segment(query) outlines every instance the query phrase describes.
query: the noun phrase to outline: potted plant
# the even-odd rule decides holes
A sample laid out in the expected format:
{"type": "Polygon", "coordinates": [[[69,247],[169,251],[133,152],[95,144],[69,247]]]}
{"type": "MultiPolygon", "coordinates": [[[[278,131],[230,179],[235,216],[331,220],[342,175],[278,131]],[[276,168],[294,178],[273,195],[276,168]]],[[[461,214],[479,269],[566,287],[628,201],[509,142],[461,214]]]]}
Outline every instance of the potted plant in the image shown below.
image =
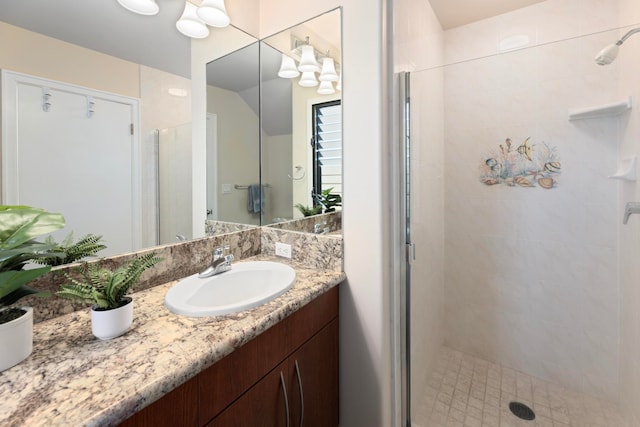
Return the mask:
{"type": "Polygon", "coordinates": [[[61,285],[61,290],[55,293],[59,296],[92,304],[91,311],[92,332],[97,338],[105,340],[114,338],[123,334],[130,328],[133,318],[133,299],[125,295],[139,280],[143,272],[160,261],[155,252],[152,252],[139,257],[114,270],[101,267],[99,263],[85,264],[81,273],[82,279],[77,279],[68,274],[64,273],[69,283],[61,285]]]}
{"type": "Polygon", "coordinates": [[[327,213],[334,212],[336,207],[340,207],[342,200],[340,195],[331,193],[335,187],[331,187],[324,190],[319,194],[315,194],[314,198],[317,204],[321,206],[323,210],[323,213],[327,213]]]}
{"type": "Polygon", "coordinates": [[[106,248],[103,242],[102,236],[87,234],[74,243],[73,240],[73,232],[70,232],[62,242],[56,243],[52,236],[48,236],[43,242],[47,244],[53,245],[53,251],[55,256],[43,257],[35,260],[36,263],[52,266],[56,266],[73,263],[87,257],[94,256],[100,251],[106,248]]]}
{"type": "Polygon", "coordinates": [[[5,370],[19,363],[31,354],[33,342],[33,309],[29,307],[15,307],[14,304],[23,297],[30,295],[44,296],[48,294],[26,286],[29,282],[50,271],[50,266],[32,269],[24,269],[27,264],[40,258],[57,256],[52,251],[56,245],[38,242],[35,238],[62,228],[66,225],[62,214],[50,213],[43,210],[26,206],[0,206],[0,343],[0,372],[5,370]]]}
{"type": "Polygon", "coordinates": [[[305,217],[312,216],[318,214],[322,212],[322,208],[321,206],[309,207],[299,203],[293,206],[298,209],[303,215],[305,217]]]}

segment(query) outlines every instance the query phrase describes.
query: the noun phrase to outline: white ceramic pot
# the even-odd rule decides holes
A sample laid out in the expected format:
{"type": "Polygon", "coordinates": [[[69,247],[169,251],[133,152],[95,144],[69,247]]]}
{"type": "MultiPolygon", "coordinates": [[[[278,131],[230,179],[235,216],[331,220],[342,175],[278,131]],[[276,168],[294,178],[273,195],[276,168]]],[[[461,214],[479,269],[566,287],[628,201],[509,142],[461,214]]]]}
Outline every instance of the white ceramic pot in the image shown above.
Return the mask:
{"type": "Polygon", "coordinates": [[[129,330],[133,319],[133,300],[129,296],[124,299],[129,301],[119,308],[108,310],[96,310],[95,304],[91,309],[92,332],[94,336],[102,340],[108,340],[122,335],[129,330]]]}
{"type": "Polygon", "coordinates": [[[27,312],[20,317],[4,324],[0,325],[0,343],[3,343],[0,347],[0,372],[1,372],[19,363],[25,359],[31,354],[33,345],[33,309],[30,307],[20,307],[27,312]]]}

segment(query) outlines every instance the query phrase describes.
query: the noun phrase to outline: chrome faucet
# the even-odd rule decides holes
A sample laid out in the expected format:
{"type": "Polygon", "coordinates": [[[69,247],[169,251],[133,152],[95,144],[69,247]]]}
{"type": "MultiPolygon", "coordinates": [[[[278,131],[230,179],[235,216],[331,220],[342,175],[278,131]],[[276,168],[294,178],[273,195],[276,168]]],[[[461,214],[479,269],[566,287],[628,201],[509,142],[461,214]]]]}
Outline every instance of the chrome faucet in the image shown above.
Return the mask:
{"type": "Polygon", "coordinates": [[[197,275],[201,278],[205,278],[213,276],[227,271],[232,268],[232,263],[234,260],[234,254],[226,254],[225,256],[225,251],[229,250],[228,244],[227,246],[215,248],[213,254],[211,265],[197,275]]]}
{"type": "Polygon", "coordinates": [[[325,234],[329,233],[330,229],[329,227],[325,227],[327,226],[327,222],[322,222],[324,223],[318,223],[314,224],[313,231],[316,234],[325,234]]]}

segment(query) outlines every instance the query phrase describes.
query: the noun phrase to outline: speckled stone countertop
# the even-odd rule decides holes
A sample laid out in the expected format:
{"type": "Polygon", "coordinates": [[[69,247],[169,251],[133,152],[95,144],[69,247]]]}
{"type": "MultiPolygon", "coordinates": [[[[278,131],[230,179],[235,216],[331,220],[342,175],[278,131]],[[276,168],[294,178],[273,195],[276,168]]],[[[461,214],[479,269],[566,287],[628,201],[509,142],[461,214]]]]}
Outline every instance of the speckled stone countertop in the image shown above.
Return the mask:
{"type": "MultiPolygon", "coordinates": [[[[134,294],[134,319],[132,327],[125,335],[108,341],[100,341],[92,336],[89,309],[81,310],[34,325],[34,348],[30,357],[16,366],[0,374],[0,426],[109,426],[117,424],[208,367],[345,279],[344,273],[301,268],[293,264],[297,277],[293,288],[272,301],[253,309],[229,315],[200,318],[193,318],[176,315],[168,311],[163,304],[165,293],[175,282],[166,283],[134,294]]],[[[242,260],[275,259],[263,256],[242,260]]]]}

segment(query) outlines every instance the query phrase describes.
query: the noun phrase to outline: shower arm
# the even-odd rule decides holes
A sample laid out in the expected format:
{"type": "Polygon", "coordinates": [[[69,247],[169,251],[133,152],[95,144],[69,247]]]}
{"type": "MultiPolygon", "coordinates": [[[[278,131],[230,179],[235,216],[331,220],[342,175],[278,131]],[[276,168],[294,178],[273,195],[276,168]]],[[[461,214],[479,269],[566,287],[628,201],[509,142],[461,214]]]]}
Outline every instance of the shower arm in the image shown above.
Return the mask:
{"type": "Polygon", "coordinates": [[[619,46],[623,44],[629,37],[636,33],[640,32],[640,27],[636,28],[635,28],[629,31],[620,38],[615,44],[619,46]]]}

